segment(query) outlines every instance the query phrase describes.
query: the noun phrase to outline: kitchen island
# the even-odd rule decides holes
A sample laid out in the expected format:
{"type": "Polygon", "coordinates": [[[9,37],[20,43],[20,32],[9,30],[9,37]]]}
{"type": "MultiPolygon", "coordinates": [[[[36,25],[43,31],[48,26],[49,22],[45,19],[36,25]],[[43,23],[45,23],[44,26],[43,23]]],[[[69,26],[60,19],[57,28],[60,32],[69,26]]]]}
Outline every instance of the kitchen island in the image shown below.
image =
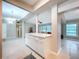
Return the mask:
{"type": "Polygon", "coordinates": [[[44,41],[46,38],[51,36],[51,34],[47,34],[39,33],[26,33],[25,38],[25,44],[27,45],[35,51],[44,57],[44,41]]]}

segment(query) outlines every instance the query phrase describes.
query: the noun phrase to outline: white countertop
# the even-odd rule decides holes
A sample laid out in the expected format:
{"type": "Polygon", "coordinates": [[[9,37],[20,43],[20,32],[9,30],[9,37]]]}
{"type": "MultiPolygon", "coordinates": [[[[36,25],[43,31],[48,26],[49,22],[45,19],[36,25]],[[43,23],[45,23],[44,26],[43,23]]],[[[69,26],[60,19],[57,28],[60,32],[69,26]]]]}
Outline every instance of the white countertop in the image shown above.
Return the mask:
{"type": "Polygon", "coordinates": [[[38,37],[45,38],[51,36],[51,34],[47,34],[41,33],[29,33],[29,35],[38,37]]]}

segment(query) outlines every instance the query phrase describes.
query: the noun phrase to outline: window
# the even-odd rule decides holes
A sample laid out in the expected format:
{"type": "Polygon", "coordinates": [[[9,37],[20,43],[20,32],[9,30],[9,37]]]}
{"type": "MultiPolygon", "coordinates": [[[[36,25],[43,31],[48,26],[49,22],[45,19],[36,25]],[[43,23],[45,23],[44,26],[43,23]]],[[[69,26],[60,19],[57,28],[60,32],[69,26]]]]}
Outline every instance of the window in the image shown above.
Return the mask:
{"type": "Polygon", "coordinates": [[[51,32],[51,26],[49,25],[47,25],[47,32],[51,32]]]}
{"type": "Polygon", "coordinates": [[[40,25],[39,27],[39,31],[42,32],[51,32],[51,25],[49,24],[43,24],[45,25],[40,25]]]}
{"type": "Polygon", "coordinates": [[[46,26],[41,27],[43,28],[42,31],[45,32],[46,32],[46,26]]]}
{"type": "Polygon", "coordinates": [[[77,31],[77,24],[67,24],[66,27],[66,35],[69,36],[77,36],[76,29],[77,31]]]}

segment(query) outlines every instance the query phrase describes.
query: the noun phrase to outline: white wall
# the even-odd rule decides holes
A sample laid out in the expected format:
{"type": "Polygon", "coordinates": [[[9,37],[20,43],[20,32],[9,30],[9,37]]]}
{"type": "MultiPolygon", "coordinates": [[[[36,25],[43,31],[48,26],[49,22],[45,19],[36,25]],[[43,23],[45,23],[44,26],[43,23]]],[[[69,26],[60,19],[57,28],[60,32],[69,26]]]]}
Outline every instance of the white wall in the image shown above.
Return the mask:
{"type": "Polygon", "coordinates": [[[7,23],[7,38],[16,38],[16,23],[11,24],[7,23]]]}
{"type": "Polygon", "coordinates": [[[32,27],[33,27],[33,32],[35,32],[35,24],[27,23],[25,21],[24,26],[24,31],[25,33],[29,33],[29,28],[32,27]]]}
{"type": "Polygon", "coordinates": [[[26,20],[25,18],[26,22],[28,22],[34,24],[35,24],[36,21],[35,18],[36,20],[35,16],[37,15],[38,16],[38,20],[42,22],[43,24],[48,23],[52,22],[51,21],[51,9],[48,9],[43,12],[40,12],[40,13],[32,16],[28,19],[26,20]]]}
{"type": "Polygon", "coordinates": [[[66,2],[59,5],[58,8],[58,13],[59,13],[70,10],[70,9],[79,8],[79,0],[68,0],[70,1],[66,1],[66,2]]]}
{"type": "Polygon", "coordinates": [[[2,39],[6,39],[7,37],[7,24],[6,23],[2,23],[2,39]]]}
{"type": "Polygon", "coordinates": [[[38,17],[38,18],[43,24],[50,23],[51,23],[51,9],[49,9],[45,10],[45,11],[40,13],[38,17]]]}
{"type": "Polygon", "coordinates": [[[41,22],[43,23],[41,24],[51,23],[51,8],[46,10],[45,11],[40,13],[41,14],[36,14],[35,16],[35,14],[28,19],[25,19],[25,26],[24,24],[25,31],[24,29],[25,33],[28,33],[29,32],[29,28],[32,27],[33,27],[33,30],[35,33],[36,29],[35,30],[36,25],[35,27],[36,21],[36,17],[37,17],[37,19],[41,22]],[[36,15],[37,15],[37,16],[36,16],[36,15]]]}
{"type": "Polygon", "coordinates": [[[79,19],[79,15],[78,17],[79,13],[79,9],[73,9],[75,10],[71,10],[69,11],[64,13],[63,16],[64,14],[64,18],[67,22],[67,20],[72,20],[70,21],[77,19],[79,19]]]}

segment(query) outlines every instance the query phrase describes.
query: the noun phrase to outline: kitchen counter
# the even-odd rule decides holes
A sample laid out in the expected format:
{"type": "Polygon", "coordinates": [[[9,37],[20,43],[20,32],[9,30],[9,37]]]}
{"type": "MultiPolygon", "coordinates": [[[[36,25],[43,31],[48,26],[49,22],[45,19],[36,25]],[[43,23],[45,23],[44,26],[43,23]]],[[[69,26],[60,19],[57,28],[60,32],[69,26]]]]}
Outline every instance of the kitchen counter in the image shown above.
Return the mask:
{"type": "Polygon", "coordinates": [[[29,46],[34,50],[40,54],[40,55],[44,56],[44,39],[45,39],[50,36],[51,36],[51,34],[47,34],[37,33],[26,33],[25,40],[25,44],[29,46]]]}
{"type": "Polygon", "coordinates": [[[38,37],[42,38],[46,38],[51,36],[51,34],[47,34],[41,33],[30,33],[27,35],[38,37]]]}

